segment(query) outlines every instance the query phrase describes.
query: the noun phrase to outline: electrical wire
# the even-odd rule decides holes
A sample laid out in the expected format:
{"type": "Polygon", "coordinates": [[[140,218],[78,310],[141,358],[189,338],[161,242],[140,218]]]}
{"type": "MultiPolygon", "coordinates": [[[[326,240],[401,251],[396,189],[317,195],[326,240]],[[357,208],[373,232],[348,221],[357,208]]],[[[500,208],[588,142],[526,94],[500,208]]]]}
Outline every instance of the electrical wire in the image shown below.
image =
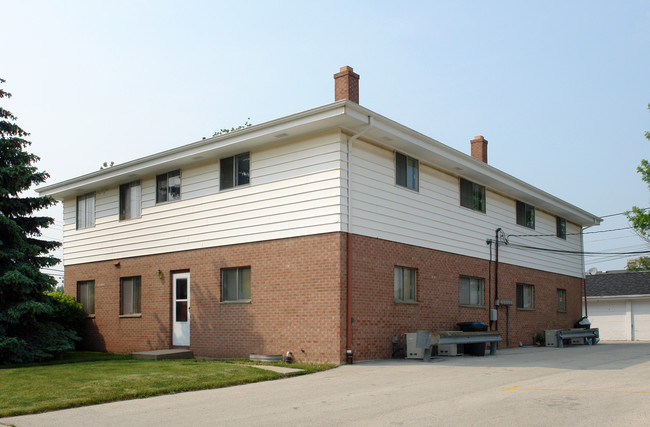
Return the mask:
{"type": "MultiPolygon", "coordinates": [[[[604,230],[585,232],[571,233],[566,233],[567,236],[572,235],[580,235],[595,234],[611,232],[619,231],[623,230],[632,229],[632,226],[618,228],[614,229],[604,230]]],[[[557,237],[557,234],[510,234],[506,236],[509,238],[512,237],[557,237]]]]}
{"type": "Polygon", "coordinates": [[[649,254],[650,250],[635,251],[623,252],[600,252],[574,251],[558,249],[547,248],[524,245],[513,243],[507,243],[506,246],[511,247],[522,249],[541,251],[557,253],[577,255],[590,255],[588,256],[597,255],[595,256],[604,255],[634,255],[649,254]]]}

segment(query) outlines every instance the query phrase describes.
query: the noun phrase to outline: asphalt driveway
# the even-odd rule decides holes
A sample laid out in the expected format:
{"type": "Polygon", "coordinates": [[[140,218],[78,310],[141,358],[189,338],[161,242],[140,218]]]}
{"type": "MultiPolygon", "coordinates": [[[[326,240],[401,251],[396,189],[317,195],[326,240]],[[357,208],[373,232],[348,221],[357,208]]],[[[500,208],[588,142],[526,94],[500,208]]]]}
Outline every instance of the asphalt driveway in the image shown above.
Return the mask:
{"type": "Polygon", "coordinates": [[[364,362],[306,376],[226,388],[112,403],[27,416],[0,419],[0,423],[19,426],[123,426],[294,425],[525,425],[650,425],[650,343],[602,343],[593,347],[579,346],[563,348],[524,348],[501,350],[495,356],[442,358],[427,363],[413,360],[364,362]]]}

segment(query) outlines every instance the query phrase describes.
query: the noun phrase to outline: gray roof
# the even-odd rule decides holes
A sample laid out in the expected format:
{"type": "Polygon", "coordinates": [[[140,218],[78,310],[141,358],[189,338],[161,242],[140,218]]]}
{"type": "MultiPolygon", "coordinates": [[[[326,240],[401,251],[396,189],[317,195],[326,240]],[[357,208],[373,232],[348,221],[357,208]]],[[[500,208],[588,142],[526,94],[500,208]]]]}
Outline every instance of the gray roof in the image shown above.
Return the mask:
{"type": "Polygon", "coordinates": [[[587,296],[609,296],[632,295],[650,295],[650,272],[617,272],[615,273],[600,273],[586,276],[586,280],[587,296]]]}

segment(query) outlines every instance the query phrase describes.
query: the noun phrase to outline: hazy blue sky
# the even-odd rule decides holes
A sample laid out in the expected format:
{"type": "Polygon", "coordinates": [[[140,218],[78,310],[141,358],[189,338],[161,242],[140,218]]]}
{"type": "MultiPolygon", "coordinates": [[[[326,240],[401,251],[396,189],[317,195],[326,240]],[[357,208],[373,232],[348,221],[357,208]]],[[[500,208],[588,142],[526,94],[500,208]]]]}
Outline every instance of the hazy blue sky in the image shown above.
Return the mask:
{"type": "MultiPolygon", "coordinates": [[[[3,88],[15,96],[3,105],[19,117],[19,124],[31,133],[32,151],[42,158],[40,166],[51,174],[50,184],[97,170],[105,160],[119,163],[210,136],[218,129],[242,124],[248,117],[255,124],[333,102],[333,74],[347,64],[360,74],[360,104],[468,154],[470,138],[480,134],[489,140],[489,164],[601,217],[625,211],[633,205],[650,206],[650,194],[635,170],[641,158],[648,157],[650,145],[642,133],[650,128],[650,78],[650,1],[554,1],[540,2],[504,1],[266,1],[16,1],[0,0],[2,53],[0,76],[7,80],[3,88]]],[[[650,246],[627,230],[585,236],[587,251],[643,250],[650,246]]],[[[587,257],[587,267],[606,269],[624,268],[626,256],[587,257]]],[[[606,218],[599,231],[628,226],[621,215],[606,218]]],[[[61,237],[61,207],[52,211],[58,224],[46,234],[61,237]]]]}

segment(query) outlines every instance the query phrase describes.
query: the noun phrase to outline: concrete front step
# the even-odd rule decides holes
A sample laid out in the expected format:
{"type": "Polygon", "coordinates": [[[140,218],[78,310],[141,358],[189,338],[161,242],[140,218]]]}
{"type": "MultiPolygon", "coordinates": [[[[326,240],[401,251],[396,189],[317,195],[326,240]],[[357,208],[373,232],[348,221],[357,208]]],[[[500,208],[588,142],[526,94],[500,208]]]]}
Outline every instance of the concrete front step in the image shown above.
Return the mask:
{"type": "Polygon", "coordinates": [[[166,349],[164,350],[155,350],[139,352],[132,353],[131,355],[133,359],[161,360],[168,359],[193,359],[193,353],[191,350],[183,349],[166,349]]]}

